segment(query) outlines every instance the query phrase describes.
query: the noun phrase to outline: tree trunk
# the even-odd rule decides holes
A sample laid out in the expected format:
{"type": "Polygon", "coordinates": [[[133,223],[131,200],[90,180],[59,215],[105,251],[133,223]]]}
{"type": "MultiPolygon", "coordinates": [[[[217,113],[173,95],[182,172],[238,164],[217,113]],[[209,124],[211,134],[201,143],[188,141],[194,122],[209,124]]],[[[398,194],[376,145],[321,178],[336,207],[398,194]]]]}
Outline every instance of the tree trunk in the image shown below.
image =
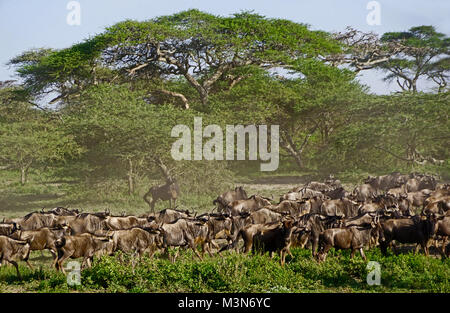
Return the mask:
{"type": "Polygon", "coordinates": [[[23,186],[25,185],[27,181],[28,167],[24,166],[26,167],[21,167],[21,185],[23,186]]]}
{"type": "Polygon", "coordinates": [[[128,181],[129,195],[132,195],[134,193],[134,189],[133,172],[133,164],[131,159],[128,159],[129,166],[128,173],[128,181]]]}

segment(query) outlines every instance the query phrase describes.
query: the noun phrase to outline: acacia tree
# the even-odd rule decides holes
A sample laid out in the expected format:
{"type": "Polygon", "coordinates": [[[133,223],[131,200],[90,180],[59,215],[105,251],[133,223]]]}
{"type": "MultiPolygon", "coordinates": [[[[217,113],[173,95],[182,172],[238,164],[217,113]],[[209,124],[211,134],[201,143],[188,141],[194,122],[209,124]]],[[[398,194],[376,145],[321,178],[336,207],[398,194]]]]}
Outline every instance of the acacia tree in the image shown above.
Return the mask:
{"type": "Polygon", "coordinates": [[[407,91],[418,92],[417,82],[422,77],[434,82],[439,87],[438,91],[443,91],[447,85],[447,81],[450,70],[449,64],[450,50],[450,38],[441,33],[437,32],[433,26],[420,26],[411,28],[405,32],[390,32],[383,34],[380,41],[390,44],[399,44],[405,47],[392,58],[378,65],[380,69],[387,73],[385,80],[390,81],[395,80],[402,91],[407,91]]]}
{"type": "Polygon", "coordinates": [[[308,30],[307,26],[282,19],[271,19],[255,14],[247,12],[236,14],[230,17],[221,17],[194,10],[189,10],[172,15],[159,17],[142,22],[128,20],[109,27],[105,32],[76,45],[60,51],[40,53],[37,62],[27,63],[27,53],[12,60],[11,64],[16,65],[27,86],[36,91],[52,90],[59,92],[61,97],[78,92],[88,84],[93,84],[101,78],[108,80],[143,78],[151,82],[155,90],[180,100],[184,108],[189,108],[189,98],[184,94],[167,88],[166,79],[183,78],[195,91],[201,103],[206,106],[210,95],[219,79],[229,79],[231,87],[244,78],[228,76],[231,70],[244,66],[253,65],[264,67],[283,66],[288,67],[294,61],[307,58],[313,58],[340,50],[339,45],[325,32],[308,30]]]}
{"type": "Polygon", "coordinates": [[[67,133],[60,123],[47,113],[35,109],[30,101],[26,101],[22,98],[23,93],[20,87],[12,87],[0,89],[0,161],[8,167],[20,171],[20,181],[23,186],[26,183],[29,170],[33,167],[57,161],[63,161],[76,156],[81,152],[80,148],[75,142],[73,136],[67,133]]]}

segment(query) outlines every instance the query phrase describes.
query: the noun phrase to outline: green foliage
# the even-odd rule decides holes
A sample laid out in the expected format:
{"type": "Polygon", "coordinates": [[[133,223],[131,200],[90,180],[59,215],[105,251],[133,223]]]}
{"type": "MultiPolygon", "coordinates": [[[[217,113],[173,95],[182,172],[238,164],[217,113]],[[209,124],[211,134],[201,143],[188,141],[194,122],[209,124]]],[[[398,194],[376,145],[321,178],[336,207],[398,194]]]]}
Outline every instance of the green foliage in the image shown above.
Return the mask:
{"type": "Polygon", "coordinates": [[[0,268],[1,288],[7,292],[10,288],[24,288],[29,291],[54,292],[80,291],[85,292],[129,292],[133,293],[146,292],[406,292],[450,292],[450,264],[448,259],[442,260],[422,255],[407,254],[382,256],[378,248],[365,252],[368,260],[379,262],[381,269],[381,285],[367,285],[366,278],[368,274],[367,263],[358,256],[350,260],[350,251],[331,251],[326,261],[318,264],[312,257],[310,250],[292,249],[294,258],[287,257],[287,262],[283,268],[280,264],[278,255],[273,260],[267,255],[242,255],[228,252],[222,257],[217,256],[200,261],[194,258],[192,251],[184,251],[174,264],[157,253],[155,258],[149,259],[145,257],[131,266],[132,259],[131,255],[123,255],[123,264],[118,257],[103,257],[94,261],[92,268],[82,270],[81,286],[67,287],[65,276],[50,269],[37,269],[33,271],[21,266],[20,270],[24,277],[23,281],[18,281],[13,268],[0,268]]]}

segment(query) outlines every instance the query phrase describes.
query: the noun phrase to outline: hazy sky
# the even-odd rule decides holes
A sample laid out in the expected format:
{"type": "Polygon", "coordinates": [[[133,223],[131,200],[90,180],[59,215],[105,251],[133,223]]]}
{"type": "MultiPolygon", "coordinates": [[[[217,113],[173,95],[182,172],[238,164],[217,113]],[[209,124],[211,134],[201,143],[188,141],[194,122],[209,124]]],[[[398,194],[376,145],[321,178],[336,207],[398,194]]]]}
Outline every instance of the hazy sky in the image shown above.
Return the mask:
{"type": "MultiPolygon", "coordinates": [[[[368,25],[366,18],[370,12],[367,8],[368,0],[246,0],[228,0],[224,1],[206,0],[168,0],[160,1],[128,0],[79,0],[81,8],[81,26],[69,26],[66,21],[69,11],[66,7],[70,0],[0,0],[0,80],[12,79],[13,71],[4,64],[13,57],[27,49],[40,47],[63,48],[90,36],[101,32],[105,27],[126,19],[144,20],[157,16],[170,14],[191,8],[196,8],[213,14],[226,15],[244,10],[253,10],[257,13],[270,17],[278,17],[309,24],[311,28],[329,31],[343,31],[347,25],[365,31],[373,31],[381,34],[385,32],[406,30],[413,26],[424,25],[432,25],[445,34],[450,35],[450,0],[397,0],[379,0],[381,11],[381,25],[368,25]]],[[[372,92],[387,93],[397,89],[395,85],[390,86],[383,82],[379,73],[365,72],[360,79],[371,87],[372,92]]]]}

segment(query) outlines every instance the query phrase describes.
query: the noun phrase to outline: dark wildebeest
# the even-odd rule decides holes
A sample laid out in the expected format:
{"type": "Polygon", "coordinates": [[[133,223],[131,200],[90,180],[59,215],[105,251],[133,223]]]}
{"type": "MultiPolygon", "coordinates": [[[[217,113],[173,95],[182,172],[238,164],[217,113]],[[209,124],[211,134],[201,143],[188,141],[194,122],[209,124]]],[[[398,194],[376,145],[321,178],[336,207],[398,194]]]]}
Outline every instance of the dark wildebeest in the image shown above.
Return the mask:
{"type": "Polygon", "coordinates": [[[369,244],[373,235],[379,230],[376,224],[372,223],[371,225],[363,227],[356,226],[341,228],[334,228],[328,229],[321,233],[319,241],[320,251],[317,256],[318,261],[325,261],[328,251],[333,247],[336,249],[351,249],[351,259],[358,249],[362,258],[366,261],[366,257],[364,253],[364,247],[369,244]]]}
{"type": "Polygon", "coordinates": [[[0,236],[0,266],[8,262],[15,266],[17,272],[17,276],[21,279],[21,277],[18,266],[17,261],[24,260],[30,268],[30,269],[34,269],[28,261],[30,252],[30,245],[29,241],[25,241],[17,240],[10,238],[6,236],[0,236]]]}
{"type": "Polygon", "coordinates": [[[401,243],[415,243],[421,245],[426,255],[428,255],[428,247],[427,245],[430,238],[432,238],[434,229],[435,222],[431,219],[422,219],[417,217],[410,218],[394,219],[385,220],[380,222],[384,239],[380,241],[380,247],[383,254],[386,255],[388,245],[394,240],[395,240],[401,243]]]}
{"type": "Polygon", "coordinates": [[[243,251],[244,253],[248,253],[252,248],[253,244],[253,237],[259,232],[265,232],[278,227],[282,224],[279,220],[275,222],[268,223],[262,224],[250,224],[246,226],[241,230],[239,235],[241,236],[244,242],[243,251]]]}
{"type": "Polygon", "coordinates": [[[83,234],[71,236],[65,236],[56,240],[55,244],[58,256],[56,264],[56,268],[65,274],[65,270],[62,263],[68,258],[76,259],[77,258],[83,257],[82,268],[85,263],[90,268],[94,255],[100,252],[101,253],[105,250],[108,255],[112,254],[113,244],[111,237],[101,237],[95,236],[89,233],[83,233],[83,234]]]}
{"type": "Polygon", "coordinates": [[[245,200],[236,200],[230,203],[225,210],[225,213],[227,213],[231,215],[238,215],[242,212],[250,212],[255,211],[264,207],[272,205],[271,204],[270,199],[257,195],[252,195],[252,196],[245,200]]]}
{"type": "Polygon", "coordinates": [[[180,194],[180,190],[178,184],[174,178],[168,178],[165,184],[157,186],[152,186],[149,190],[144,196],[144,201],[148,203],[150,207],[152,212],[154,212],[154,208],[156,201],[160,199],[164,201],[169,201],[169,208],[172,208],[172,199],[173,201],[173,206],[176,207],[176,200],[180,194]],[[149,196],[151,196],[151,201],[149,200],[149,196]]]}
{"type": "Polygon", "coordinates": [[[32,230],[20,231],[13,234],[11,238],[18,240],[25,241],[29,241],[30,245],[30,251],[36,251],[49,250],[53,257],[53,262],[52,266],[56,268],[57,254],[57,250],[55,245],[55,241],[60,238],[66,235],[70,235],[70,229],[66,226],[55,228],[49,228],[45,227],[38,230],[32,230]]]}
{"type": "Polygon", "coordinates": [[[294,220],[285,220],[277,225],[275,228],[263,229],[258,230],[254,235],[252,239],[252,252],[258,251],[261,252],[270,252],[270,256],[273,257],[273,252],[280,252],[280,260],[281,266],[284,266],[286,254],[288,253],[292,256],[290,252],[290,247],[293,233],[294,229],[294,220]]]}
{"type": "Polygon", "coordinates": [[[218,211],[221,212],[232,202],[238,200],[244,200],[248,199],[247,193],[246,192],[241,185],[240,187],[236,187],[234,191],[228,191],[217,197],[213,202],[213,204],[218,206],[218,211]]]}
{"type": "Polygon", "coordinates": [[[312,254],[315,258],[316,252],[318,246],[320,233],[327,229],[335,227],[340,227],[342,223],[342,216],[326,216],[315,213],[309,213],[301,216],[299,222],[299,226],[304,226],[309,232],[308,237],[311,243],[312,247],[312,254]]]}

